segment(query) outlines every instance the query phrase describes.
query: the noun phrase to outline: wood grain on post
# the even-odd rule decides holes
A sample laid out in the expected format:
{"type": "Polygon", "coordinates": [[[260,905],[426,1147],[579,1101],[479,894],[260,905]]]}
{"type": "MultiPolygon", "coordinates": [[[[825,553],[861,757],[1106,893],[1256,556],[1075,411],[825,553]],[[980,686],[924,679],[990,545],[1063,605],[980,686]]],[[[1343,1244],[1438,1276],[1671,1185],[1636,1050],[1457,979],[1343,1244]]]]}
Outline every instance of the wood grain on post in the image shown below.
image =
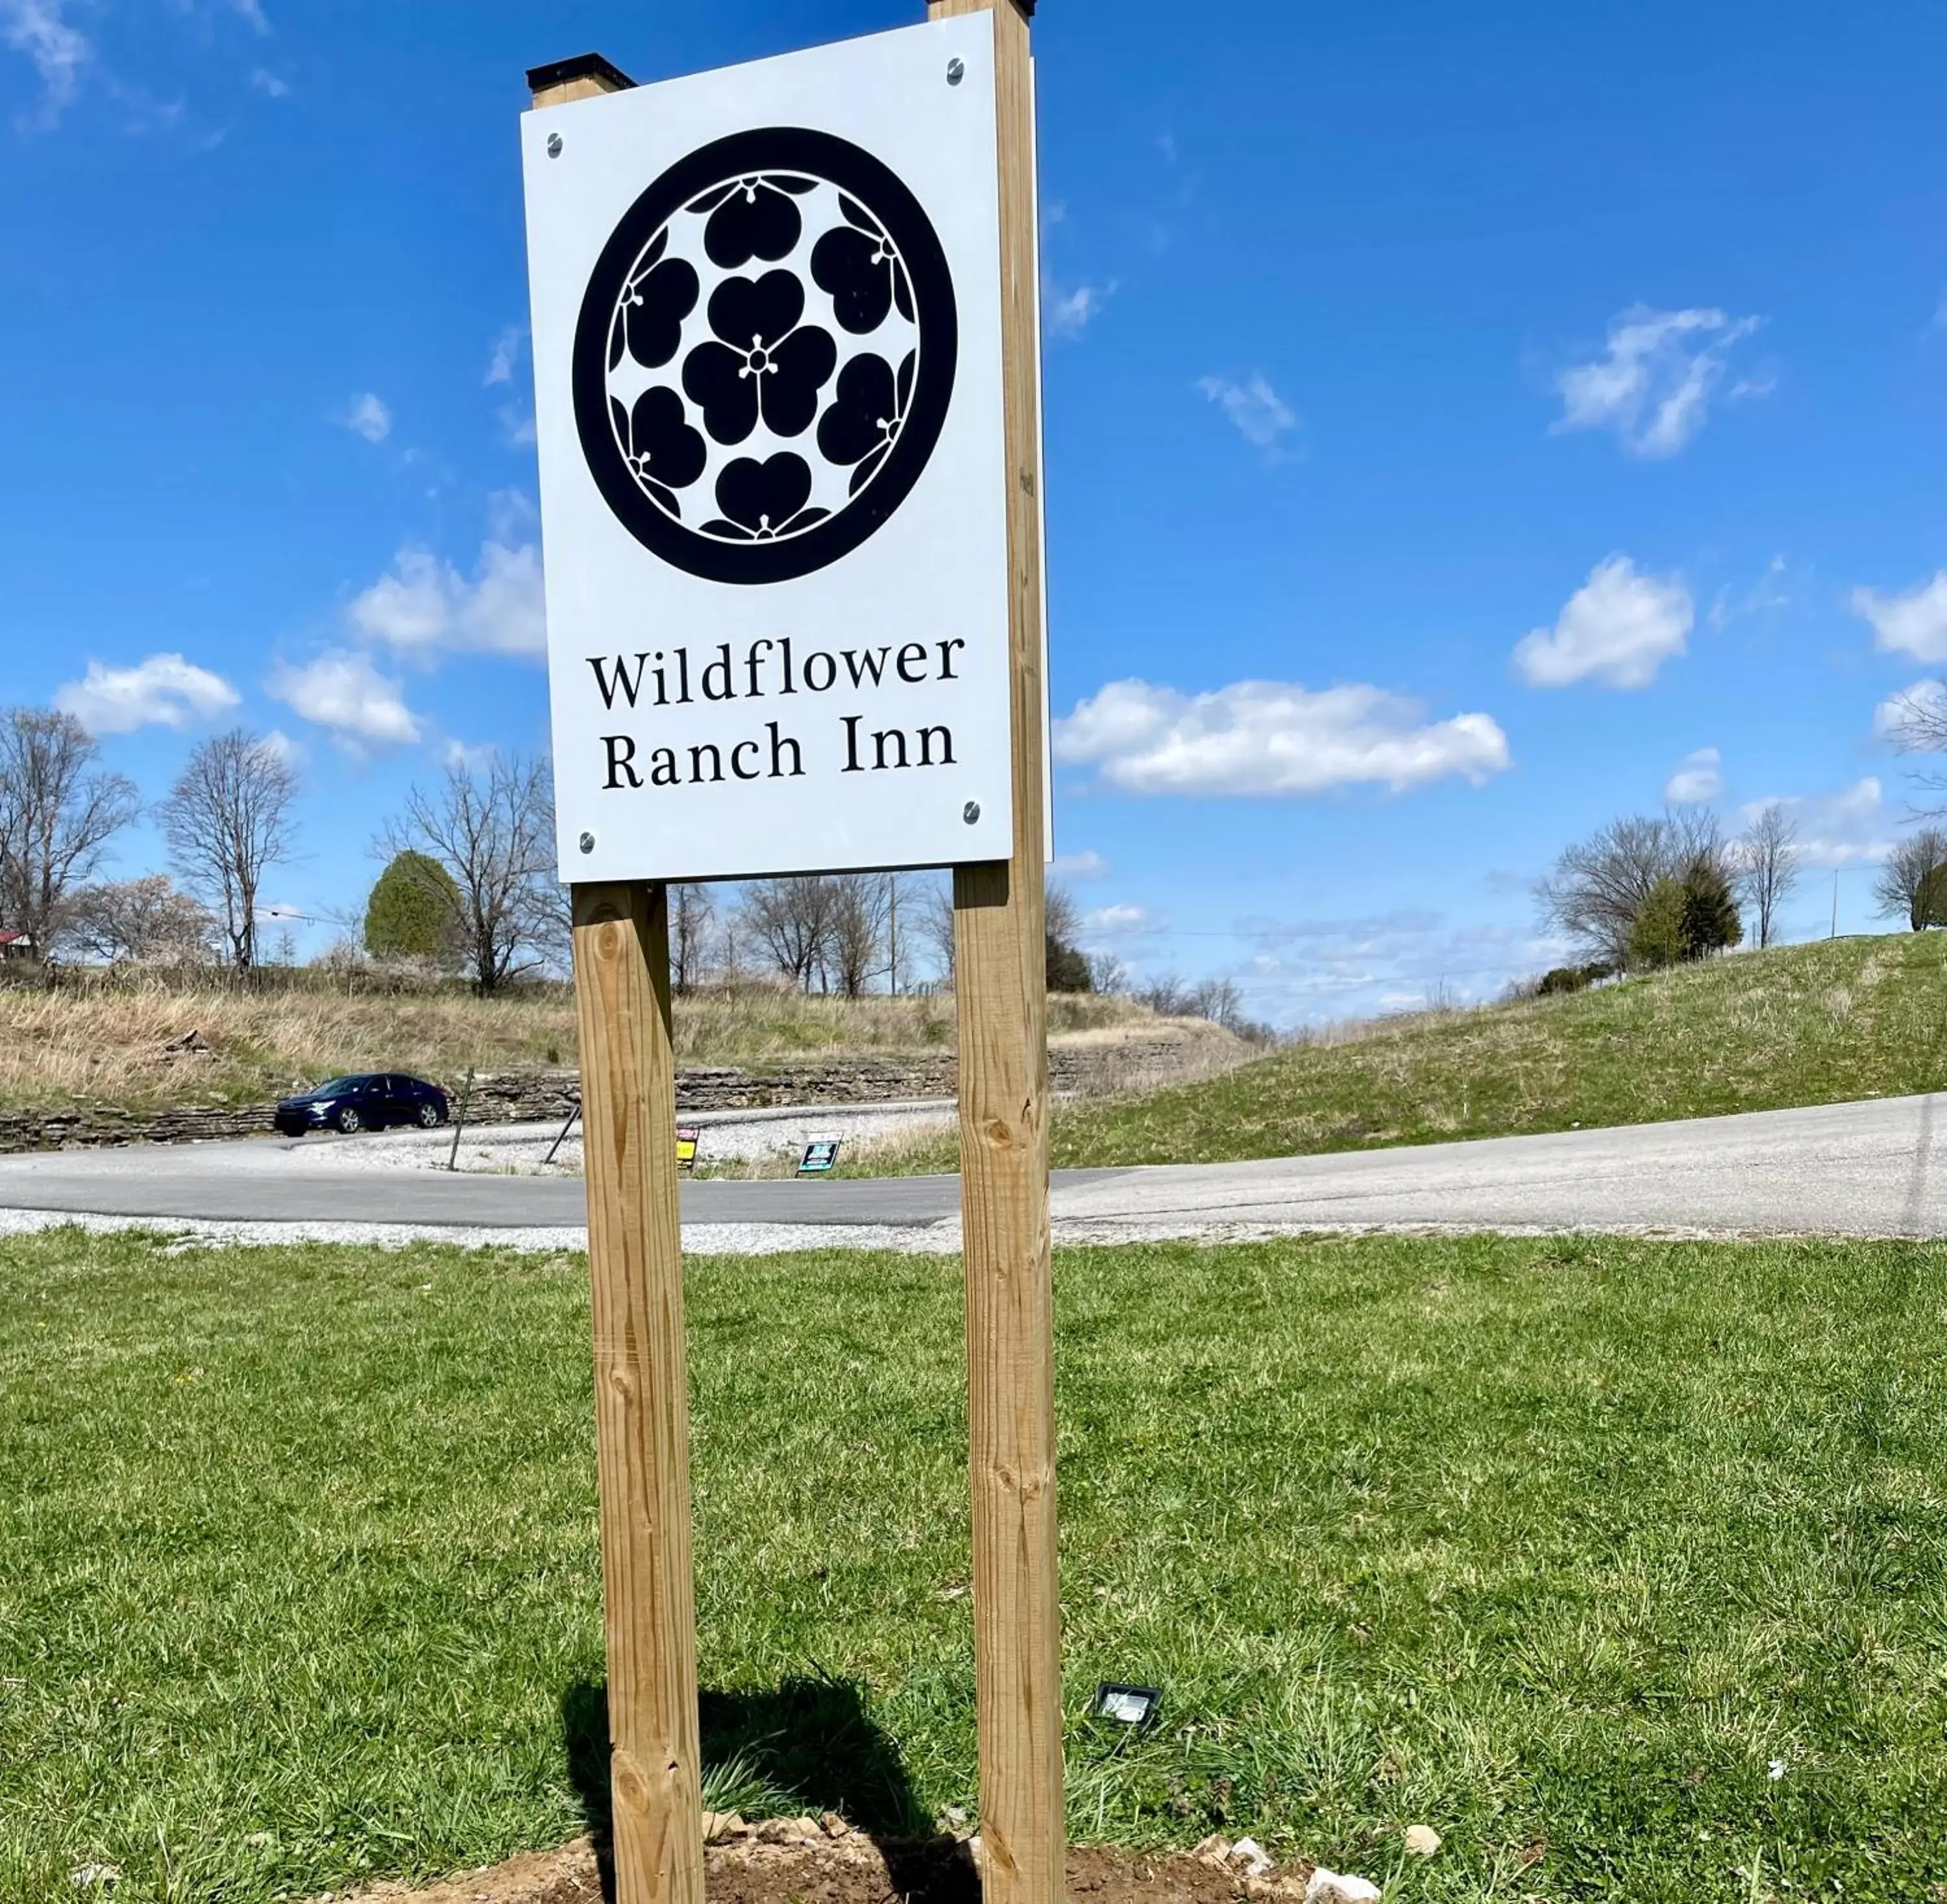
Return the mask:
{"type": "MultiPolygon", "coordinates": [[[[704,1904],[687,1385],[665,886],[638,882],[576,884],[573,889],[572,933],[581,1072],[606,1650],[614,1865],[617,1904],[704,1904]]],[[[631,82],[600,56],[588,55],[529,73],[535,107],[548,107],[627,88],[631,82]]]]}
{"type": "Polygon", "coordinates": [[[1036,254],[1029,7],[1016,0],[930,0],[930,18],[986,11],[994,29],[998,134],[1003,369],[1006,457],[1013,828],[1011,859],[955,869],[955,962],[983,1894],[990,1904],[1053,1904],[1063,1894],[1065,1839],[1054,1477],[1052,1283],[1048,1209],[1043,806],[1043,723],[1036,254]]]}
{"type": "Polygon", "coordinates": [[[704,1892],[686,1348],[664,886],[622,881],[573,887],[573,940],[580,1059],[596,1395],[614,1865],[618,1904],[702,1904],[704,1892]]]}

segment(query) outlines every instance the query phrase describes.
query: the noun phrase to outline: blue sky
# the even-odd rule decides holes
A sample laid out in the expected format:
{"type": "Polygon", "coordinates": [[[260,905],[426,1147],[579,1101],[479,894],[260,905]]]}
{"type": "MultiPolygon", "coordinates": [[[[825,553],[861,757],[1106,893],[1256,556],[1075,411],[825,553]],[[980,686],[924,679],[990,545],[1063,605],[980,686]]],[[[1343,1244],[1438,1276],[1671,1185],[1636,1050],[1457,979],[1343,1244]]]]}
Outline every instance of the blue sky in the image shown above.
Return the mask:
{"type": "MultiPolygon", "coordinates": [[[[1871,862],[1908,822],[1909,766],[1887,749],[1882,706],[1947,662],[1947,145],[1937,90],[1947,23],[1924,5],[1297,8],[1244,0],[1201,33],[1176,8],[1048,5],[1036,28],[1042,101],[1050,577],[1058,844],[1098,944],[1141,971],[1234,975],[1258,1014],[1288,1024],[1451,995],[1475,997],[1546,962],[1526,887],[1566,841],[1676,788],[1721,810],[1791,798],[1816,865],[1787,912],[1789,937],[1825,930],[1838,865],[1841,929],[1868,926],[1871,862]]],[[[72,706],[151,796],[202,732],[237,720],[288,738],[304,773],[302,859],[279,874],[275,897],[317,920],[363,897],[372,834],[453,747],[534,748],[546,739],[516,121],[526,65],[594,48],[645,80],[911,21],[918,8],[874,5],[296,5],[293,0],[0,0],[0,409],[8,447],[0,699],[72,706]]],[[[138,832],[120,869],[160,861],[138,832]]]]}

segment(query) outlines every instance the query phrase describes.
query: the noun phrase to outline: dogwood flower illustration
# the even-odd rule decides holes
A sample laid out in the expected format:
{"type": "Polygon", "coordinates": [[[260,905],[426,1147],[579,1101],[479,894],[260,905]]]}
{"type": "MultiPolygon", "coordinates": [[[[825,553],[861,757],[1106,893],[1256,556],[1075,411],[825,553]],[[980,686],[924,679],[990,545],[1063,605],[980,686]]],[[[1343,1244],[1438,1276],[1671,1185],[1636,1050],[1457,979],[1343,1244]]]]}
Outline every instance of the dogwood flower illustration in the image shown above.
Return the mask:
{"type": "Polygon", "coordinates": [[[896,305],[902,317],[912,320],[914,308],[911,285],[904,265],[891,240],[871,214],[849,196],[840,194],[840,206],[847,223],[827,231],[813,248],[811,268],[813,280],[832,297],[837,321],[850,333],[863,336],[876,330],[896,305]]]}
{"type": "Polygon", "coordinates": [[[706,525],[708,531],[734,540],[768,540],[797,532],[824,519],[828,511],[806,507],[813,486],[810,469],[801,456],[785,450],[764,460],[741,457],[728,463],[717,481],[716,498],[724,519],[706,525]]]}
{"type": "Polygon", "coordinates": [[[896,377],[890,364],[879,356],[865,353],[851,358],[838,375],[832,401],[819,420],[816,440],[822,454],[832,463],[853,466],[848,491],[854,495],[871,478],[896,440],[910,401],[916,356],[908,352],[896,377]]]}
{"type": "Polygon", "coordinates": [[[725,268],[740,268],[756,258],[772,263],[784,259],[798,244],[803,223],[794,198],[813,190],[815,181],[783,175],[759,175],[714,188],[687,206],[690,212],[710,213],[704,231],[704,248],[712,262],[725,268]]]}
{"type": "Polygon", "coordinates": [[[702,408],[705,429],[720,444],[739,444],[751,434],[760,413],[766,426],[778,436],[795,436],[809,428],[817,413],[821,392],[836,365],[837,347],[828,333],[814,326],[802,325],[804,289],[794,273],[779,269],[755,280],[738,276],[725,280],[710,296],[707,311],[713,337],[690,351],[683,367],[683,391],[702,408]]]}

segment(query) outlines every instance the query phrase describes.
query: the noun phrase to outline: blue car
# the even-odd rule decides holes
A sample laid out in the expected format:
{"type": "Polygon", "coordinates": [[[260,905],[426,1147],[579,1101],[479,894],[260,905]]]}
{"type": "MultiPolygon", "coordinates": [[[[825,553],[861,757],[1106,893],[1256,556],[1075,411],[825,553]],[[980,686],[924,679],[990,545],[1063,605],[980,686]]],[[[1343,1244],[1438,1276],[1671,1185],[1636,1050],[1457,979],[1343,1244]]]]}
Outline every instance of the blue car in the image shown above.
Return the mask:
{"type": "Polygon", "coordinates": [[[448,1098],[440,1087],[403,1073],[370,1073],[335,1077],[305,1094],[280,1101],[274,1119],[278,1131],[293,1136],[330,1128],[346,1135],[394,1124],[413,1124],[430,1129],[446,1122],[448,1114],[448,1098]]]}

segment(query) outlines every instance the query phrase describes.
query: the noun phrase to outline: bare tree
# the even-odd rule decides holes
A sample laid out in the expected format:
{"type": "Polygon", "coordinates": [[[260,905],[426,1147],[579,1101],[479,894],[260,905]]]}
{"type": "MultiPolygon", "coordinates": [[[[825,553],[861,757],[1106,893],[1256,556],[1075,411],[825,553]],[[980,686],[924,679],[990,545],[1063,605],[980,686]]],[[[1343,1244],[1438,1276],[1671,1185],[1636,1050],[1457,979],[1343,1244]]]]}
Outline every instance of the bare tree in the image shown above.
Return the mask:
{"type": "Polygon", "coordinates": [[[716,909],[707,886],[695,884],[676,884],[670,887],[668,898],[669,937],[672,986],[679,993],[689,992],[702,978],[716,909]]]}
{"type": "Polygon", "coordinates": [[[289,858],[296,831],[288,810],[296,791],[296,779],[284,757],[257,736],[240,727],[200,743],[192,752],[158,813],[173,861],[186,881],[221,917],[231,956],[238,970],[248,970],[257,962],[257,902],[262,878],[269,868],[289,858]]]}
{"type": "Polygon", "coordinates": [[[1108,951],[1100,951],[1087,955],[1092,990],[1097,994],[1106,996],[1123,995],[1130,992],[1132,980],[1125,961],[1108,951]]]}
{"type": "Polygon", "coordinates": [[[104,883],[85,888],[75,896],[69,933],[86,953],[111,963],[140,963],[187,965],[201,962],[215,951],[221,930],[210,912],[189,894],[177,890],[166,875],[156,874],[125,881],[104,883]]]}
{"type": "Polygon", "coordinates": [[[1537,901],[1546,927],[1563,933],[1584,950],[1619,967],[1626,962],[1630,934],[1650,893],[1664,878],[1681,878],[1700,864],[1727,875],[1729,857],[1715,816],[1701,808],[1676,808],[1661,816],[1627,816],[1611,821],[1588,840],[1565,848],[1552,870],[1535,886],[1537,901]]]}
{"type": "MultiPolygon", "coordinates": [[[[1885,730],[1887,738],[1899,752],[1919,754],[1947,754],[1947,682],[1926,682],[1896,696],[1891,704],[1891,718],[1885,730]]],[[[1917,785],[1936,791],[1947,789],[1947,778],[1936,773],[1915,776],[1917,785]]]]}
{"type": "Polygon", "coordinates": [[[943,983],[949,991],[954,985],[956,964],[955,918],[952,890],[952,877],[950,873],[926,888],[913,912],[920,939],[931,949],[943,983]]]}
{"type": "Polygon", "coordinates": [[[827,957],[831,977],[847,996],[857,996],[866,990],[872,977],[884,968],[883,958],[891,898],[890,875],[862,874],[837,878],[831,907],[827,957]]]}
{"type": "Polygon", "coordinates": [[[734,989],[744,983],[748,976],[746,967],[748,945],[741,906],[726,903],[722,910],[715,946],[715,960],[720,984],[734,989]]]}
{"type": "Polygon", "coordinates": [[[1925,827],[1896,847],[1883,866],[1873,889],[1877,911],[1881,917],[1905,917],[1912,930],[1918,930],[1936,921],[1930,915],[1941,898],[1941,881],[1934,877],[1947,862],[1947,831],[1925,827]]]}
{"type": "Polygon", "coordinates": [[[1059,882],[1048,881],[1045,889],[1045,929],[1048,936],[1065,944],[1072,944],[1081,932],[1081,910],[1071,891],[1059,882]]]}
{"type": "Polygon", "coordinates": [[[486,995],[557,953],[565,918],[563,890],[556,882],[552,780],[545,759],[497,755],[483,772],[458,760],[449,766],[443,782],[429,792],[415,785],[408,794],[404,817],[386,828],[383,841],[388,853],[411,849],[427,853],[445,868],[459,890],[462,933],[477,990],[486,995]]]}
{"type": "Polygon", "coordinates": [[[1243,995],[1234,980],[1213,977],[1190,984],[1173,974],[1167,974],[1136,988],[1131,995],[1134,1001],[1160,1016],[1204,1018],[1239,1036],[1258,1042],[1269,1042],[1273,1035],[1268,1027],[1251,1020],[1245,1011],[1243,995]]]}
{"type": "Polygon", "coordinates": [[[1049,992],[1085,994],[1093,989],[1094,980],[1091,962],[1076,943],[1082,925],[1080,909],[1072,893],[1059,883],[1050,882],[1045,885],[1045,981],[1049,992]]]}
{"type": "Polygon", "coordinates": [[[746,937],[766,954],[777,971],[809,992],[814,977],[823,978],[829,970],[834,909],[840,882],[829,875],[772,878],[751,882],[745,889],[740,915],[746,937]]]}
{"type": "Polygon", "coordinates": [[[909,988],[915,927],[915,902],[920,893],[912,875],[890,872],[884,875],[887,909],[885,967],[889,992],[896,995],[909,988]]]}
{"type": "Polygon", "coordinates": [[[1800,866],[1797,845],[1799,829],[1788,806],[1775,800],[1761,807],[1754,816],[1735,850],[1738,886],[1741,896],[1757,915],[1758,946],[1762,949],[1772,945],[1776,934],[1779,907],[1799,881],[1800,866]]]}
{"type": "MultiPolygon", "coordinates": [[[[952,877],[950,874],[921,890],[916,899],[902,896],[908,920],[905,929],[930,950],[945,989],[952,989],[955,977],[956,957],[952,877]]],[[[1048,972],[1063,971],[1068,983],[1051,989],[1087,990],[1093,985],[1093,964],[1075,945],[1082,929],[1080,909],[1070,892],[1059,883],[1050,883],[1046,888],[1045,912],[1048,972]]]]}
{"type": "Polygon", "coordinates": [[[74,716],[17,707],[0,715],[0,921],[27,933],[38,955],[45,958],[67,922],[71,896],[97,869],[114,834],[131,822],[140,808],[136,788],[124,776],[97,769],[99,746],[74,716]]]}

